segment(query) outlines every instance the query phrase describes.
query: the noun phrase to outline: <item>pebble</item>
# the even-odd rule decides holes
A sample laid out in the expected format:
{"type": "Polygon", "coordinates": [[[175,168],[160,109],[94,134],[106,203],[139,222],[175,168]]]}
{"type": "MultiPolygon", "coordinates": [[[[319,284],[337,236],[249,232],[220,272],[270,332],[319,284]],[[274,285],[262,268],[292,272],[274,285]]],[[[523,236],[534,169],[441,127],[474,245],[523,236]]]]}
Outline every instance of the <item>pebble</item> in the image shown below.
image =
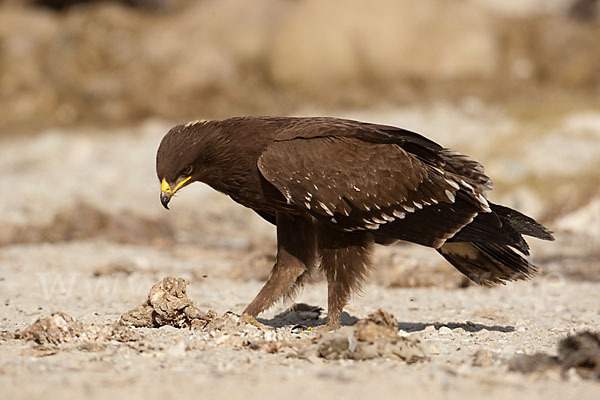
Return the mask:
{"type": "Polygon", "coordinates": [[[452,330],[449,328],[445,326],[443,326],[439,328],[438,333],[440,335],[447,335],[452,334],[452,330]]]}

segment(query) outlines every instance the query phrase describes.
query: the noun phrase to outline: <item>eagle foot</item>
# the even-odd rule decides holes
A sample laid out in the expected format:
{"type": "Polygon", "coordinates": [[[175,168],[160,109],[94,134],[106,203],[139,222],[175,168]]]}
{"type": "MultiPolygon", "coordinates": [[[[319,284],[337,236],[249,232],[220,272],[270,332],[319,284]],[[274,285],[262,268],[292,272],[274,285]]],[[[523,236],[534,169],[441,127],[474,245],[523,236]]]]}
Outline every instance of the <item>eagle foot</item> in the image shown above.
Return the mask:
{"type": "Polygon", "coordinates": [[[240,317],[240,322],[241,322],[252,325],[258,328],[265,328],[267,327],[263,324],[257,321],[255,317],[247,313],[243,313],[240,317]]]}

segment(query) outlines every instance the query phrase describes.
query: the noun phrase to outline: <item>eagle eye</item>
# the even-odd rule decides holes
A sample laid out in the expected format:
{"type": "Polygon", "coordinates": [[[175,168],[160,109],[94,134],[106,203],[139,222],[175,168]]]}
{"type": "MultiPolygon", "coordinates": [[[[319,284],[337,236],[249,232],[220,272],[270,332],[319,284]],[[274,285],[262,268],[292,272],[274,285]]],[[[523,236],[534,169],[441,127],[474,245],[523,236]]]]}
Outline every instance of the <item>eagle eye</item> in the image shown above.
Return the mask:
{"type": "Polygon", "coordinates": [[[188,165],[184,167],[179,175],[188,176],[192,173],[192,166],[190,165],[188,165]]]}

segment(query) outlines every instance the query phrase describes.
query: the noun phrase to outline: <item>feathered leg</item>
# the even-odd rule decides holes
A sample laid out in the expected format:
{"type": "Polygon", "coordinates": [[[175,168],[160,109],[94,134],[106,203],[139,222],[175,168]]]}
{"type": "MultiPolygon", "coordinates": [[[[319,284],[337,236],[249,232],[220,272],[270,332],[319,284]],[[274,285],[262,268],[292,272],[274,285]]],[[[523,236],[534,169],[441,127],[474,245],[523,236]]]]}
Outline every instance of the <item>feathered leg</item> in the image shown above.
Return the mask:
{"type": "Polygon", "coordinates": [[[256,297],[246,308],[243,312],[252,316],[256,316],[266,309],[270,307],[279,299],[290,292],[305,275],[316,263],[317,256],[316,233],[312,221],[301,218],[277,214],[277,244],[278,248],[276,262],[266,283],[256,297]]]}
{"type": "Polygon", "coordinates": [[[369,258],[373,244],[373,240],[370,234],[361,232],[353,233],[342,233],[324,228],[319,231],[319,252],[321,256],[321,267],[325,272],[328,284],[328,312],[327,327],[332,328],[340,327],[340,316],[343,309],[349,300],[351,293],[359,289],[361,283],[367,274],[369,265],[369,258]]]}

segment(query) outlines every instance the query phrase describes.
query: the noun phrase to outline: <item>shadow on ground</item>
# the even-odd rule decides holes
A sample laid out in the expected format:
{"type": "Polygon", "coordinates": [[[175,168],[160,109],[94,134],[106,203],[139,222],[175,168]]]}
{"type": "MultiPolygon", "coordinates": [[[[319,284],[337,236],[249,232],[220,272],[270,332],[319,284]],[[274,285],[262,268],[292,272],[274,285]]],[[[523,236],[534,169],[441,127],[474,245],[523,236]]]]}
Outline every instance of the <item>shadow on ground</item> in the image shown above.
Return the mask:
{"type": "Polygon", "coordinates": [[[433,326],[437,331],[442,327],[446,327],[450,329],[456,329],[461,328],[469,332],[477,332],[483,330],[498,332],[514,332],[515,330],[514,326],[503,326],[495,325],[491,326],[468,321],[465,323],[454,323],[450,322],[446,323],[434,322],[425,323],[415,322],[399,322],[398,327],[401,330],[407,332],[415,332],[424,330],[429,326],[433,326]]]}
{"type": "MultiPolygon", "coordinates": [[[[278,328],[291,325],[301,327],[313,327],[325,325],[327,321],[326,317],[321,317],[322,308],[317,306],[313,306],[302,303],[299,303],[292,306],[291,308],[276,315],[272,319],[257,318],[257,321],[267,326],[274,328],[278,328]]],[[[340,319],[342,326],[351,326],[356,324],[360,319],[345,312],[343,312],[340,319]]]]}
{"type": "MultiPolygon", "coordinates": [[[[301,303],[293,306],[289,309],[276,315],[270,319],[258,318],[257,321],[273,328],[278,328],[291,325],[301,327],[314,327],[326,324],[327,321],[325,317],[321,317],[322,308],[301,303]]],[[[496,332],[515,332],[514,326],[486,325],[468,321],[464,323],[452,322],[443,323],[439,322],[398,322],[398,329],[407,332],[416,332],[425,330],[429,326],[433,326],[437,331],[442,327],[446,327],[450,329],[456,329],[461,328],[468,332],[476,332],[484,330],[496,332]]],[[[359,318],[343,311],[341,318],[341,322],[342,326],[352,326],[358,322],[359,318]]]]}

